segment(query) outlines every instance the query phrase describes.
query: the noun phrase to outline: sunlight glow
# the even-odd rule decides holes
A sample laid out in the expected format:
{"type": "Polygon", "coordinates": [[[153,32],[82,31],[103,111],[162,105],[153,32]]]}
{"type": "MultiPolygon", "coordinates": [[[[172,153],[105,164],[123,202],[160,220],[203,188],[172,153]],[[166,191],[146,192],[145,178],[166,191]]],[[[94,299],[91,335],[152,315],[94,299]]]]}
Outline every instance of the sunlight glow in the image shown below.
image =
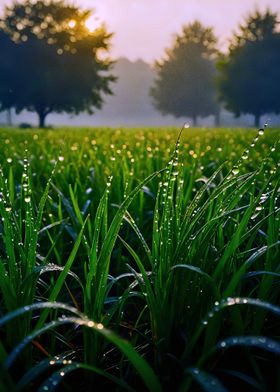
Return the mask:
{"type": "Polygon", "coordinates": [[[74,28],[76,25],[76,21],[75,20],[71,20],[68,22],[68,26],[71,28],[74,28]]]}
{"type": "Polygon", "coordinates": [[[98,22],[98,18],[95,16],[88,16],[90,17],[86,20],[85,25],[87,29],[91,32],[92,32],[98,28],[99,26],[98,22]]]}

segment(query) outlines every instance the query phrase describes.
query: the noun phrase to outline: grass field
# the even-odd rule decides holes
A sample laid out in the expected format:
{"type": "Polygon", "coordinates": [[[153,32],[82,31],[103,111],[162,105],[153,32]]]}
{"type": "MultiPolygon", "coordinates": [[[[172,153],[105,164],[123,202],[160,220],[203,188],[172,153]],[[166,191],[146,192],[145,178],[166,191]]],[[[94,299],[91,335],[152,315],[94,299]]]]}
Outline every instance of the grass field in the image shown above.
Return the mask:
{"type": "Polygon", "coordinates": [[[280,390],[279,334],[280,316],[279,188],[279,129],[248,130],[242,129],[194,129],[185,127],[179,139],[177,129],[116,129],[0,130],[0,214],[2,219],[0,223],[0,391],[74,391],[77,387],[82,391],[102,390],[153,391],[275,391],[280,390]]]}

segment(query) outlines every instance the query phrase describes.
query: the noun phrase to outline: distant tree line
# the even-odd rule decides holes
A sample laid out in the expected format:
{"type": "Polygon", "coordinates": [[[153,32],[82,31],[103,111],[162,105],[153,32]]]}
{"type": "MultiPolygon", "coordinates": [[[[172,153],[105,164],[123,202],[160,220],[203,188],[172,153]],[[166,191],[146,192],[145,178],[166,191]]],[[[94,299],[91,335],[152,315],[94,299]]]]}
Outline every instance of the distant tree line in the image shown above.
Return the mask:
{"type": "MultiPolygon", "coordinates": [[[[91,32],[86,23],[90,15],[90,10],[84,11],[63,1],[25,0],[21,3],[17,2],[5,9],[4,17],[0,21],[0,45],[1,51],[0,74],[0,110],[10,110],[14,108],[18,113],[25,109],[38,113],[39,127],[44,127],[47,114],[54,112],[64,112],[76,114],[85,111],[92,113],[94,108],[102,108],[104,94],[112,94],[111,85],[116,79],[111,73],[113,62],[108,55],[111,36],[103,24],[91,32]]],[[[218,41],[212,27],[205,27],[198,20],[183,27],[182,32],[176,36],[172,47],[167,49],[163,58],[155,63],[156,77],[150,91],[153,104],[163,114],[171,114],[177,117],[190,117],[196,126],[199,117],[215,116],[218,125],[221,108],[224,107],[236,115],[251,114],[255,116],[255,125],[259,126],[260,118],[263,114],[280,112],[280,95],[278,89],[280,82],[280,34],[277,29],[278,25],[277,15],[269,10],[262,13],[257,10],[251,13],[230,40],[228,54],[222,54],[218,48],[218,41]]]]}
{"type": "Polygon", "coordinates": [[[222,104],[237,117],[243,114],[252,114],[255,118],[255,126],[259,126],[261,115],[269,113],[280,114],[280,95],[279,91],[280,79],[280,34],[277,30],[278,25],[277,16],[268,9],[264,14],[257,10],[248,17],[231,39],[227,56],[220,53],[217,46],[218,41],[211,27],[204,27],[198,20],[184,27],[181,34],[176,37],[173,47],[166,50],[165,57],[156,63],[157,78],[151,90],[151,95],[155,106],[164,114],[172,114],[178,117],[191,117],[195,126],[198,116],[205,117],[211,114],[215,115],[218,123],[219,111],[222,104]]]}
{"type": "Polygon", "coordinates": [[[277,15],[268,10],[263,14],[257,11],[248,17],[244,25],[240,25],[240,32],[236,33],[231,41],[228,55],[218,61],[218,73],[217,84],[220,100],[225,103],[225,107],[237,116],[241,114],[250,114],[254,115],[256,128],[260,126],[260,117],[265,114],[270,113],[280,114],[280,96],[279,92],[280,80],[280,34],[278,30],[279,21],[277,19],[277,15]]]}

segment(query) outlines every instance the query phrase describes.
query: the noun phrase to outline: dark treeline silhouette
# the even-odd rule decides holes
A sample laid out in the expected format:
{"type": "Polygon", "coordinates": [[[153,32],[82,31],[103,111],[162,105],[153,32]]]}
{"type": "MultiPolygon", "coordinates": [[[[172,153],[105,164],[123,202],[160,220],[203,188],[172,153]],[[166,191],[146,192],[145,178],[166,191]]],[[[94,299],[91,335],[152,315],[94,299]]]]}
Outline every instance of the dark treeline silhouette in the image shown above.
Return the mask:
{"type": "Polygon", "coordinates": [[[193,118],[193,124],[196,125],[197,117],[215,114],[218,120],[220,110],[217,100],[237,117],[243,114],[252,114],[255,118],[255,126],[259,127],[261,116],[268,113],[278,114],[280,110],[280,97],[278,89],[280,82],[280,34],[277,30],[278,23],[277,15],[268,10],[263,14],[256,10],[253,14],[249,15],[243,24],[239,26],[238,32],[234,34],[230,43],[228,55],[222,55],[218,50],[217,41],[212,28],[204,27],[197,21],[184,27],[182,33],[176,37],[172,48],[167,49],[164,58],[156,63],[157,77],[151,92],[156,107],[164,114],[168,113],[180,117],[187,116],[193,118]]]}
{"type": "Polygon", "coordinates": [[[277,114],[280,113],[280,96],[279,92],[280,78],[280,34],[277,30],[278,24],[277,15],[268,10],[263,14],[257,11],[248,17],[244,24],[240,25],[239,30],[233,37],[229,51],[229,55],[223,58],[218,65],[219,72],[218,83],[218,90],[220,95],[220,99],[225,102],[225,107],[237,116],[243,113],[249,113],[254,115],[256,128],[260,126],[260,120],[261,116],[269,112],[277,114]]]}
{"type": "MultiPolygon", "coordinates": [[[[214,117],[216,123],[229,124],[229,116],[225,109],[236,116],[253,115],[257,127],[262,116],[268,113],[280,113],[280,97],[277,90],[280,80],[280,35],[277,29],[277,15],[268,10],[262,13],[257,10],[248,16],[233,35],[226,55],[219,52],[218,40],[211,27],[205,27],[198,20],[183,27],[182,32],[175,37],[173,46],[167,49],[163,58],[158,60],[153,67],[141,60],[133,63],[125,59],[120,59],[114,64],[108,57],[104,59],[104,53],[108,52],[111,36],[102,25],[93,32],[89,31],[85,23],[90,13],[63,2],[52,2],[45,3],[41,0],[31,4],[28,0],[8,7],[0,24],[0,43],[1,51],[0,74],[0,110],[7,110],[9,123],[11,110],[20,113],[25,110],[37,113],[39,120],[39,126],[44,127],[46,116],[51,113],[68,113],[74,115],[86,112],[93,114],[93,108],[97,109],[92,121],[83,114],[78,117],[82,123],[107,125],[168,125],[181,123],[180,117],[192,119],[193,124],[213,124],[214,117]]],[[[52,122],[69,123],[69,118],[52,116],[52,122]]]]}
{"type": "MultiPolygon", "coordinates": [[[[77,115],[64,113],[51,113],[47,118],[47,125],[67,126],[110,126],[114,127],[129,126],[175,126],[180,127],[184,121],[190,121],[186,116],[183,118],[177,118],[172,115],[162,115],[153,105],[149,93],[156,77],[156,71],[152,66],[142,60],[132,61],[125,58],[120,58],[115,63],[112,69],[112,73],[117,77],[117,81],[112,85],[112,90],[113,94],[104,96],[104,103],[100,110],[96,110],[94,114],[81,113],[77,115]]],[[[221,109],[220,118],[221,125],[228,126],[250,126],[252,123],[252,115],[242,115],[237,119],[228,111],[221,109]]],[[[37,124],[37,119],[36,114],[24,111],[17,115],[12,109],[12,119],[14,124],[37,124]]],[[[212,115],[204,118],[198,116],[198,121],[201,126],[215,126],[215,117],[212,115]]],[[[8,123],[7,112],[3,111],[0,115],[0,124],[8,123]]],[[[269,115],[272,124],[279,122],[279,118],[269,115]]],[[[267,115],[262,120],[267,121],[267,115]]]]}

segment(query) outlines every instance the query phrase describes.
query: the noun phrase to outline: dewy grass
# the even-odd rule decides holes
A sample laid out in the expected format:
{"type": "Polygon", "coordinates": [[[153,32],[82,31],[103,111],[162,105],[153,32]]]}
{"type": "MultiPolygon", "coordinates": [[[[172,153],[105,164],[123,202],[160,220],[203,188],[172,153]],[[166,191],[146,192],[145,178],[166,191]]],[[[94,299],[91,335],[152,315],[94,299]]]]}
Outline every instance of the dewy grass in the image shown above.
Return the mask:
{"type": "Polygon", "coordinates": [[[279,283],[279,154],[278,131],[260,129],[258,133],[228,130],[195,131],[188,129],[180,135],[172,152],[170,145],[176,136],[172,130],[104,131],[56,132],[0,132],[5,147],[0,174],[0,289],[1,293],[0,312],[0,362],[0,390],[54,390],[59,386],[61,390],[118,388],[122,390],[165,390],[192,391],[199,387],[206,391],[231,391],[237,386],[242,390],[279,390],[278,380],[269,373],[279,371],[279,364],[272,356],[279,355],[279,283]],[[17,364],[22,370],[15,373],[17,364]],[[23,159],[21,150],[27,149],[23,159]]]}

